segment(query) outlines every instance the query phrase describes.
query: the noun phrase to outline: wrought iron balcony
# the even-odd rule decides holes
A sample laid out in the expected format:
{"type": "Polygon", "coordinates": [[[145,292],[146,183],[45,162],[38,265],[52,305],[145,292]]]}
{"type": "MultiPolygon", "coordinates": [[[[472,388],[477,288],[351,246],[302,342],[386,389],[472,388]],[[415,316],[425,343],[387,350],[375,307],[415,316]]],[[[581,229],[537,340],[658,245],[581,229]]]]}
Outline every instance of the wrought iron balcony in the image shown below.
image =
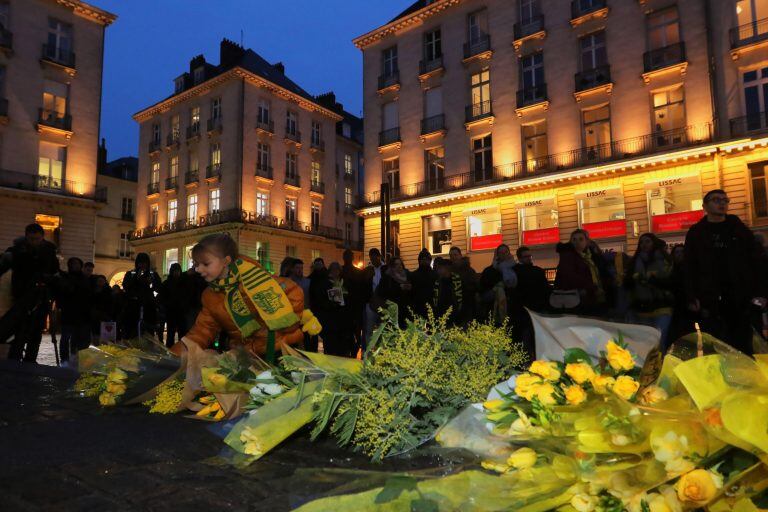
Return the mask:
{"type": "Polygon", "coordinates": [[[443,60],[443,56],[442,55],[430,60],[421,60],[419,64],[419,75],[425,75],[440,69],[444,67],[443,60]]]}
{"type": "Polygon", "coordinates": [[[387,146],[388,145],[397,143],[401,141],[400,132],[400,127],[396,127],[390,129],[384,130],[379,133],[379,147],[387,146]]]}
{"type": "Polygon", "coordinates": [[[389,74],[383,74],[379,76],[378,81],[378,90],[382,90],[400,84],[399,71],[396,70],[389,74]]]}
{"type": "Polygon", "coordinates": [[[2,169],[0,172],[0,187],[18,190],[23,190],[33,192],[42,192],[70,197],[94,200],[98,202],[107,202],[107,189],[104,187],[97,187],[94,185],[45,176],[2,169]]]}
{"type": "Polygon", "coordinates": [[[644,54],[644,70],[646,73],[684,62],[686,61],[685,43],[681,41],[677,43],[649,51],[644,54]]]}
{"type": "Polygon", "coordinates": [[[313,192],[321,194],[325,194],[325,185],[323,182],[317,181],[312,181],[310,185],[310,190],[313,192]]]}
{"type": "Polygon", "coordinates": [[[421,120],[421,135],[426,135],[434,133],[445,130],[445,114],[438,114],[421,120]]]}
{"type": "Polygon", "coordinates": [[[257,120],[256,125],[256,129],[267,133],[274,134],[274,122],[271,118],[265,121],[263,120],[261,121],[257,120]]]}
{"type": "Polygon", "coordinates": [[[206,171],[206,179],[216,179],[221,177],[221,164],[220,163],[216,164],[212,164],[207,166],[206,171]]]}
{"type": "Polygon", "coordinates": [[[270,166],[257,163],[256,168],[255,174],[256,176],[268,179],[273,179],[273,168],[270,166]]]}
{"type": "Polygon", "coordinates": [[[186,136],[187,140],[200,136],[200,125],[199,121],[194,123],[187,127],[186,132],[186,136]]]}
{"type": "Polygon", "coordinates": [[[576,19],[606,7],[606,0],[572,0],[571,5],[571,20],[576,19]]]}
{"type": "Polygon", "coordinates": [[[42,60],[50,62],[66,67],[74,69],[75,67],[75,53],[70,50],[55,46],[46,44],[43,44],[42,49],[42,60]]]}
{"type": "Polygon", "coordinates": [[[285,184],[296,187],[300,187],[300,176],[298,175],[286,175],[284,181],[285,184]]]}
{"type": "Polygon", "coordinates": [[[159,193],[160,183],[158,182],[149,182],[147,186],[147,195],[153,195],[159,193]]]}
{"type": "MultiPolygon", "coordinates": [[[[634,138],[615,141],[602,145],[587,147],[498,166],[477,172],[473,171],[449,175],[442,178],[391,188],[391,200],[400,200],[420,197],[452,191],[472,188],[476,186],[519,180],[562,171],[612,162],[706,143],[712,140],[711,124],[707,124],[657,132],[634,138]]],[[[369,205],[380,203],[380,191],[374,191],[366,195],[365,203],[369,205]]]]}
{"type": "Polygon", "coordinates": [[[292,141],[299,144],[301,143],[301,132],[297,130],[295,130],[291,131],[286,128],[285,138],[290,141],[292,141]]]}
{"type": "Polygon", "coordinates": [[[490,36],[486,34],[481,36],[477,39],[466,43],[463,46],[464,54],[464,58],[468,59],[481,54],[487,52],[491,50],[490,36]]]}
{"type": "Polygon", "coordinates": [[[165,190],[168,191],[173,190],[177,190],[178,188],[178,178],[177,176],[174,176],[166,178],[165,183],[165,190]]]}
{"type": "Polygon", "coordinates": [[[513,29],[514,39],[517,40],[522,39],[533,34],[535,34],[544,30],[544,14],[533,16],[531,19],[524,22],[519,22],[514,24],[513,29]]]}
{"type": "Polygon", "coordinates": [[[321,139],[317,139],[313,137],[310,144],[311,149],[323,152],[325,151],[325,141],[321,139]]]}
{"type": "Polygon", "coordinates": [[[167,136],[166,141],[166,147],[170,147],[177,146],[177,148],[180,143],[180,133],[181,132],[177,131],[176,132],[172,132],[167,136]]]}
{"type": "Polygon", "coordinates": [[[763,41],[768,40],[768,18],[758,20],[730,29],[730,38],[731,48],[734,49],[763,41]]]}
{"type": "Polygon", "coordinates": [[[538,85],[522,89],[517,91],[517,108],[533,105],[546,101],[548,99],[547,92],[547,87],[545,83],[538,85]]]}
{"type": "Polygon", "coordinates": [[[210,133],[217,131],[217,132],[221,133],[223,129],[222,118],[220,117],[212,118],[207,120],[207,132],[210,133]]]}
{"type": "Polygon", "coordinates": [[[134,213],[130,212],[122,212],[121,215],[121,219],[125,221],[132,222],[136,219],[134,213]]]}
{"type": "Polygon", "coordinates": [[[0,27],[0,48],[7,50],[13,50],[13,35],[11,31],[3,27],[0,27]]]}
{"type": "Polygon", "coordinates": [[[71,131],[71,116],[68,114],[62,114],[56,111],[39,108],[38,124],[40,125],[66,131],[71,131]]]}
{"type": "Polygon", "coordinates": [[[579,72],[575,74],[575,91],[578,92],[594,88],[611,82],[610,65],[605,65],[579,72]]]}
{"type": "Polygon", "coordinates": [[[768,132],[768,112],[755,112],[741,117],[730,120],[731,136],[735,137],[748,135],[765,132],[768,132]]]}
{"type": "Polygon", "coordinates": [[[148,151],[151,155],[151,153],[155,153],[161,151],[162,147],[159,139],[157,140],[151,140],[148,144],[148,151]]]}
{"type": "Polygon", "coordinates": [[[185,185],[195,184],[198,183],[199,179],[199,171],[197,170],[190,170],[192,171],[187,171],[185,174],[185,185]]]}
{"type": "Polygon", "coordinates": [[[477,121],[489,117],[493,116],[492,109],[492,105],[490,100],[470,105],[465,108],[465,119],[467,123],[477,121]]]}

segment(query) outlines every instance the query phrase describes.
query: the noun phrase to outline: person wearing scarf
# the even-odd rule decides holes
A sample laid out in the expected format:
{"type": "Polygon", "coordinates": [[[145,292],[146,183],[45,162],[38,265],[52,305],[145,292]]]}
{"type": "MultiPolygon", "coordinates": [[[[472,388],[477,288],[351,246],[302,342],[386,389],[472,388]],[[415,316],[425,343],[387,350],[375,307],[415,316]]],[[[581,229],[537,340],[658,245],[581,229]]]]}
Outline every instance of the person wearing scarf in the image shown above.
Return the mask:
{"type": "Polygon", "coordinates": [[[400,257],[395,256],[390,259],[389,264],[376,290],[376,294],[383,298],[384,300],[393,302],[398,305],[398,320],[401,327],[405,327],[405,319],[408,313],[408,309],[411,305],[411,294],[412,286],[407,272],[400,257]]]}
{"type": "Polygon", "coordinates": [[[303,340],[305,331],[314,336],[323,328],[309,309],[305,309],[303,293],[300,287],[288,278],[276,278],[264,270],[258,262],[244,255],[239,255],[237,245],[228,234],[214,234],[205,237],[193,248],[192,253],[196,271],[207,281],[208,287],[202,295],[202,309],[189,332],[170,349],[179,356],[184,352],[187,344],[194,343],[205,349],[210,348],[220,332],[227,333],[231,346],[242,346],[255,355],[262,356],[267,353],[267,339],[269,330],[275,333],[275,351],[286,345],[296,345],[303,340]]]}

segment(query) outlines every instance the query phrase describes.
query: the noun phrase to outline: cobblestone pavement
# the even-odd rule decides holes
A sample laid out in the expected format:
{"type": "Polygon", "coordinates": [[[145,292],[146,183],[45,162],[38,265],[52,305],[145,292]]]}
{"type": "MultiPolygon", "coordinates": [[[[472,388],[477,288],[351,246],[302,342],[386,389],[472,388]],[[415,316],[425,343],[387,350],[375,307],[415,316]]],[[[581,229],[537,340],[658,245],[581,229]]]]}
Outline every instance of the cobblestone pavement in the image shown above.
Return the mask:
{"type": "Polygon", "coordinates": [[[279,511],[290,510],[335,488],[342,481],[353,491],[356,482],[381,477],[379,472],[416,470],[442,464],[443,460],[427,455],[380,464],[372,464],[362,457],[338,448],[329,440],[311,444],[306,434],[297,436],[261,460],[242,470],[222,463],[223,441],[211,431],[211,424],[176,416],[148,415],[142,407],[120,407],[103,411],[88,401],[76,398],[68,391],[75,379],[75,373],[65,369],[0,361],[0,455],[0,511],[116,511],[139,510],[148,512],[180,510],[253,511],[279,511]],[[347,469],[367,470],[366,477],[343,475],[347,469]],[[316,468],[334,468],[335,475],[316,468]]]}

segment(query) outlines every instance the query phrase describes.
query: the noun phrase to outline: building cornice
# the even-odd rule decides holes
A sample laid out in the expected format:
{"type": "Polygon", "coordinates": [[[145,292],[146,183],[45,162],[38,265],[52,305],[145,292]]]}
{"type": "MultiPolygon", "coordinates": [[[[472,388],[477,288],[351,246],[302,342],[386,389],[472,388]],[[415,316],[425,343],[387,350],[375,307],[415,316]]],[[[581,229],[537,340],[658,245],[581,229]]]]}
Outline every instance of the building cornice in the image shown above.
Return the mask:
{"type": "Polygon", "coordinates": [[[55,0],[58,4],[66,7],[72,9],[75,14],[91,20],[101,24],[107,26],[114,22],[117,19],[117,15],[101,9],[79,0],[55,0]]]}
{"type": "Polygon", "coordinates": [[[460,4],[462,0],[436,0],[425,7],[408,15],[404,16],[376,29],[354,39],[353,42],[358,49],[362,49],[380,40],[386,36],[423,23],[427,19],[441,13],[452,6],[460,4]]]}
{"type": "Polygon", "coordinates": [[[134,114],[133,119],[139,123],[169,110],[174,106],[201,95],[206,92],[227,81],[234,79],[244,79],[250,83],[266,89],[287,100],[296,103],[305,110],[317,112],[330,118],[337,122],[343,120],[342,116],[303,97],[267,80],[260,76],[241,67],[237,66],[196,86],[157,103],[148,108],[134,114]]]}

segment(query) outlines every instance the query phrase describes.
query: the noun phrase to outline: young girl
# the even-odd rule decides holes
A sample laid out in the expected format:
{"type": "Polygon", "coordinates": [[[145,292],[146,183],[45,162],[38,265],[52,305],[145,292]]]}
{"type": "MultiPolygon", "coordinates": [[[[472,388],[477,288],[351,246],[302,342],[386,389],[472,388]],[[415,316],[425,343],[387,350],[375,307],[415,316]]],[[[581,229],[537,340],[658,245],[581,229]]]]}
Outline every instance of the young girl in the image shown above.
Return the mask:
{"type": "Polygon", "coordinates": [[[210,347],[219,332],[227,332],[231,346],[245,346],[247,350],[256,355],[263,356],[267,350],[267,330],[275,331],[275,351],[286,345],[296,345],[304,339],[304,331],[316,336],[322,328],[309,309],[304,309],[304,299],[302,289],[289,279],[271,276],[255,260],[239,254],[237,245],[228,234],[213,234],[205,237],[192,249],[192,256],[196,270],[210,285],[202,294],[202,309],[190,331],[170,349],[179,356],[183,353],[189,343],[195,343],[205,349],[210,347]]]}

